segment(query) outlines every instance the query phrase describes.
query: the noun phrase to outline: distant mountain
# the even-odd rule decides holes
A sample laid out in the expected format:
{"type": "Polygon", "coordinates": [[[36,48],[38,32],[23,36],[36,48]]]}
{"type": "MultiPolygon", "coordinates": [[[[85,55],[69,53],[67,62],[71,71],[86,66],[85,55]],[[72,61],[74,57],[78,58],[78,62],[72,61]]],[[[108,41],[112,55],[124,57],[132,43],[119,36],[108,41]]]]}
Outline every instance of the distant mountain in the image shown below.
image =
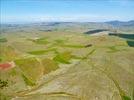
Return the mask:
{"type": "Polygon", "coordinates": [[[34,23],[18,24],[0,24],[0,34],[2,33],[6,33],[23,32],[42,32],[59,31],[65,31],[74,32],[90,34],[100,32],[107,30],[113,31],[118,30],[126,32],[129,32],[134,33],[134,20],[129,21],[125,22],[116,20],[115,21],[101,22],[38,22],[34,23]]]}
{"type": "Polygon", "coordinates": [[[117,21],[113,21],[105,22],[106,23],[117,27],[128,26],[129,27],[130,26],[134,26],[134,20],[126,21],[128,22],[121,21],[115,20],[117,21]]]}

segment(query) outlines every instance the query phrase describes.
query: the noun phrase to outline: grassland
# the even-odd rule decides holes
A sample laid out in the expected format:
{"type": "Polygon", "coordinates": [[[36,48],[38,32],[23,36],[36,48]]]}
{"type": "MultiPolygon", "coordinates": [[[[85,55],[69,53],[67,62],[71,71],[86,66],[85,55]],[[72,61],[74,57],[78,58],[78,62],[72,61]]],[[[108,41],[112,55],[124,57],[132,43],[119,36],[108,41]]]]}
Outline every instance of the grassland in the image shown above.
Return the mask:
{"type": "MultiPolygon", "coordinates": [[[[130,39],[126,39],[119,36],[109,35],[100,35],[94,36],[77,32],[77,33],[61,30],[53,31],[42,32],[34,33],[25,33],[27,32],[19,33],[19,32],[8,34],[10,33],[1,34],[0,43],[0,96],[1,100],[133,100],[134,88],[134,50],[133,46],[130,45],[126,42],[130,39]],[[3,64],[11,62],[11,66],[7,68],[3,68],[3,64]]],[[[131,36],[131,41],[134,41],[134,40],[131,36]]]]}

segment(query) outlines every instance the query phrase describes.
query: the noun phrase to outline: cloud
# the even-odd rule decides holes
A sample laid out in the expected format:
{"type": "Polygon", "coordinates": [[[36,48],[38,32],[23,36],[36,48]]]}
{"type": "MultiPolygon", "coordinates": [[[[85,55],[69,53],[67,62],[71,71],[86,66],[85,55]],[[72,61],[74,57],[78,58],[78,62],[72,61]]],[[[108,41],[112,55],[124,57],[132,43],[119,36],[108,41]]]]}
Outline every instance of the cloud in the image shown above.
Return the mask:
{"type": "Polygon", "coordinates": [[[20,16],[22,15],[18,16],[20,15],[16,16],[2,16],[1,19],[2,22],[12,22],[10,21],[19,22],[44,22],[42,21],[47,22],[61,21],[64,22],[94,22],[99,21],[97,22],[103,21],[116,20],[120,20],[120,17],[118,16],[109,16],[111,15],[107,16],[102,15],[90,14],[82,14],[78,15],[80,14],[75,15],[69,14],[71,15],[67,14],[69,15],[34,15],[20,16]]]}

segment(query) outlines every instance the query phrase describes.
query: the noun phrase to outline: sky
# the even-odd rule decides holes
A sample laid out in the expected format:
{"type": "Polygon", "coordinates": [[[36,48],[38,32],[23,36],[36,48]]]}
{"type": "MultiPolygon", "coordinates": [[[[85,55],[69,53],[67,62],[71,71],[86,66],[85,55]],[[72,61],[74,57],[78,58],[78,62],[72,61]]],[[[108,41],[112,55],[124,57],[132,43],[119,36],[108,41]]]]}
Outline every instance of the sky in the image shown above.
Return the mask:
{"type": "Polygon", "coordinates": [[[101,22],[115,20],[126,21],[130,20],[134,20],[134,0],[0,0],[0,19],[1,23],[14,22],[57,22],[61,21],[66,22],[101,22]]]}

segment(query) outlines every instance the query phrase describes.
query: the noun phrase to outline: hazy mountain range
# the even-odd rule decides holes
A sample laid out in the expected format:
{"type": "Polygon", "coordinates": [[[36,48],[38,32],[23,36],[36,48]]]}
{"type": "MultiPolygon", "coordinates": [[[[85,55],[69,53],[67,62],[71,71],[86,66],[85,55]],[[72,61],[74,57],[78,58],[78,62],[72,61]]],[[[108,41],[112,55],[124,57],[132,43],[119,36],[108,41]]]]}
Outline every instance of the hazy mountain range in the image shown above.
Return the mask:
{"type": "Polygon", "coordinates": [[[123,26],[134,26],[134,20],[126,21],[128,22],[121,21],[115,20],[117,21],[113,21],[105,22],[105,23],[115,26],[120,26],[118,27],[123,26]]]}
{"type": "Polygon", "coordinates": [[[1,24],[0,32],[3,33],[12,32],[10,31],[15,32],[33,32],[37,31],[37,32],[39,31],[43,32],[54,31],[60,30],[64,31],[68,31],[68,30],[70,31],[84,33],[82,32],[88,31],[92,29],[102,29],[106,30],[104,29],[113,30],[121,30],[121,31],[133,33],[134,31],[134,20],[126,21],[127,22],[123,21],[114,20],[116,21],[100,22],[42,22],[30,23],[18,24],[20,23],[16,24],[1,24]]]}

